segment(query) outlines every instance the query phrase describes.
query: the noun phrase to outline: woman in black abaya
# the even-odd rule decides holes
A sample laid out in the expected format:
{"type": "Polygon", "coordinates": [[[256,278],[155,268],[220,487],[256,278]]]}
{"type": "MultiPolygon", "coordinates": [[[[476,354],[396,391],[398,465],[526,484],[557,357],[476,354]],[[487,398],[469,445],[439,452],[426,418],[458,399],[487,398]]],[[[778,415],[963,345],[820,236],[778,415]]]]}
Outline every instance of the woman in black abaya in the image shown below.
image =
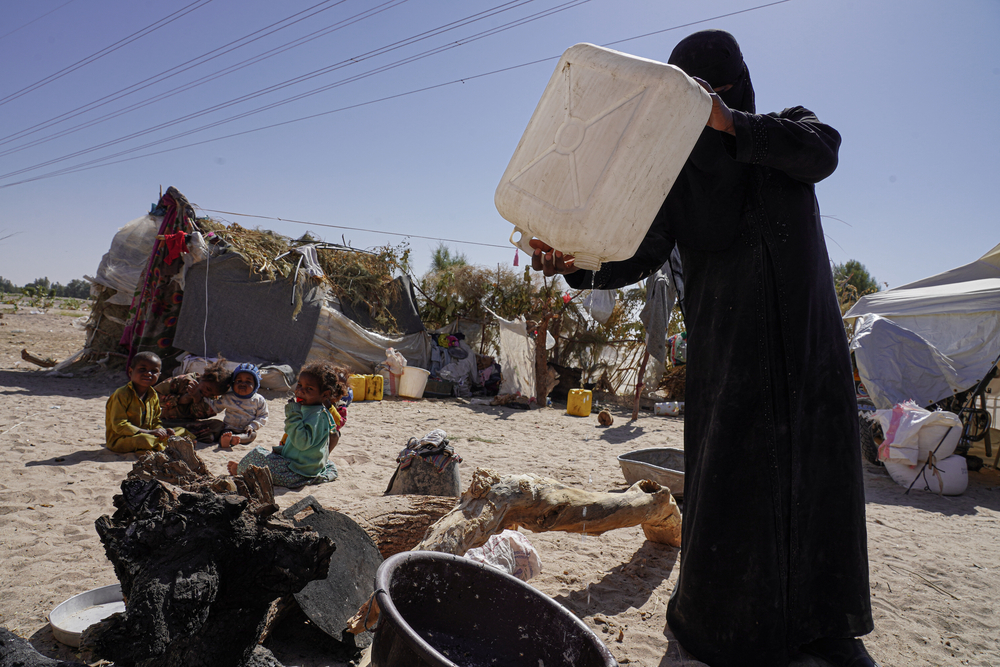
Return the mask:
{"type": "Polygon", "coordinates": [[[686,384],[684,514],[679,578],[666,613],[671,631],[690,654],[715,667],[787,664],[800,649],[846,667],[875,666],[859,638],[872,630],[858,424],[851,364],[813,187],[836,169],[840,135],[803,107],[756,115],[752,82],[735,39],[723,31],[703,31],[681,41],[669,61],[714,90],[712,116],[634,258],[606,264],[597,273],[573,269],[572,260],[537,242],[532,266],[549,274],[563,272],[572,288],[616,288],[646,278],[664,263],[676,243],[681,253],[685,284],[684,319],[689,333],[686,384]]]}

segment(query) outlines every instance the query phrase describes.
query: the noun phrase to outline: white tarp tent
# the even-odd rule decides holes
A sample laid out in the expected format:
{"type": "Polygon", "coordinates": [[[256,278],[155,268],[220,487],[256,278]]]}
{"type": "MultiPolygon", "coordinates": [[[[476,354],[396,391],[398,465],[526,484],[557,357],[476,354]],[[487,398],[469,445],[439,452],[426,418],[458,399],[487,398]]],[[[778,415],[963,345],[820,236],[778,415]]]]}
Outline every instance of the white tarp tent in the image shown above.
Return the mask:
{"type": "Polygon", "coordinates": [[[862,297],[844,316],[847,320],[857,319],[852,345],[860,376],[877,407],[884,409],[908,399],[925,406],[972,387],[988,373],[1000,354],[1000,244],[975,261],[937,275],[892,289],[862,297]]]}

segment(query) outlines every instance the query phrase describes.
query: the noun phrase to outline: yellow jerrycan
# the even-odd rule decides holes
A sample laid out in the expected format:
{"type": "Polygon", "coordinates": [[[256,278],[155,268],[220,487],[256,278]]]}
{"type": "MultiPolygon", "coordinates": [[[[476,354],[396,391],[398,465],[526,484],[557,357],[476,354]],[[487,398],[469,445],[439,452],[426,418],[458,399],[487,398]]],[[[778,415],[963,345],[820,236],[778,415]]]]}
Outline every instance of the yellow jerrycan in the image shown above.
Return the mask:
{"type": "Polygon", "coordinates": [[[353,401],[363,401],[367,400],[367,376],[365,375],[351,374],[349,378],[350,386],[353,393],[353,401]]]}
{"type": "Polygon", "coordinates": [[[590,416],[592,405],[592,391],[584,389],[571,389],[569,392],[567,406],[567,414],[583,417],[590,416]]]}
{"type": "Polygon", "coordinates": [[[367,383],[366,400],[370,400],[381,401],[383,398],[384,378],[381,374],[365,375],[367,383]]]}

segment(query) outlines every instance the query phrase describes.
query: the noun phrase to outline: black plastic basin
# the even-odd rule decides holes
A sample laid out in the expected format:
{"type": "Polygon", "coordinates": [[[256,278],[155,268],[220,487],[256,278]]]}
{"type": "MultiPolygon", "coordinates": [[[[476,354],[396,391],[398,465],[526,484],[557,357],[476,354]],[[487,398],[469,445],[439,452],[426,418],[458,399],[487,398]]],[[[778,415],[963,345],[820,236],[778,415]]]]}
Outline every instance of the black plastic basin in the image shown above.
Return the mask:
{"type": "Polygon", "coordinates": [[[410,551],[391,556],[378,569],[375,583],[376,595],[381,611],[371,650],[372,667],[410,667],[417,666],[446,667],[616,667],[618,663],[607,648],[583,622],[555,601],[518,579],[489,566],[460,557],[434,552],[410,551]]]}

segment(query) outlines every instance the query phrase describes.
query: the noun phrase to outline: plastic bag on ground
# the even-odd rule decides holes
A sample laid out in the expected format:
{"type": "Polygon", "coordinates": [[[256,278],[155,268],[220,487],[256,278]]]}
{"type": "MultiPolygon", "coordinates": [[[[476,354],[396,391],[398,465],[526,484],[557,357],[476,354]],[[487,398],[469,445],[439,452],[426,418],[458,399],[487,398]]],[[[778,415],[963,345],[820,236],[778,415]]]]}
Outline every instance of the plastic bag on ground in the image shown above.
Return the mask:
{"type": "Polygon", "coordinates": [[[616,302],[616,291],[595,289],[590,292],[583,300],[582,305],[598,323],[605,324],[610,317],[614,309],[616,302]]]}
{"type": "Polygon", "coordinates": [[[524,535],[519,532],[505,529],[500,533],[491,536],[484,545],[467,551],[465,557],[471,560],[489,565],[514,576],[523,581],[527,581],[542,571],[541,561],[537,552],[524,535]]]}
{"type": "Polygon", "coordinates": [[[407,364],[405,357],[393,348],[391,347],[386,349],[386,364],[390,372],[396,375],[401,375],[407,364]]]}

